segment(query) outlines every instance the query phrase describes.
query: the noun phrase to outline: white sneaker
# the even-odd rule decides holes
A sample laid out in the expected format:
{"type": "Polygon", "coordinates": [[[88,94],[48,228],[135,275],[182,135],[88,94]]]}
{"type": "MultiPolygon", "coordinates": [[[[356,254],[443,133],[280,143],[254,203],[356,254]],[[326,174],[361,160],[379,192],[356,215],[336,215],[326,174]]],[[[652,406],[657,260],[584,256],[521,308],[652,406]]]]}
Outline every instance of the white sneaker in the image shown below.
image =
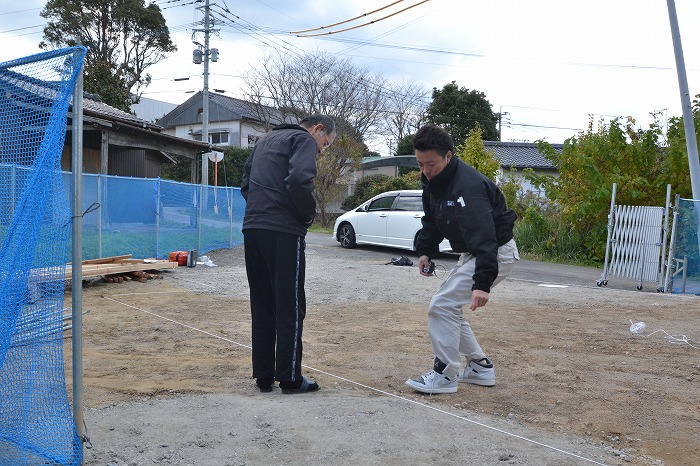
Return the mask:
{"type": "Polygon", "coordinates": [[[458,378],[459,382],[469,383],[481,386],[495,386],[495,371],[492,362],[487,358],[483,358],[480,362],[470,361],[468,365],[458,373],[458,378]]]}
{"type": "Polygon", "coordinates": [[[433,370],[432,370],[417,379],[410,379],[405,382],[411,388],[419,392],[429,394],[452,393],[456,393],[458,388],[458,384],[457,380],[447,378],[447,377],[433,370]]]}

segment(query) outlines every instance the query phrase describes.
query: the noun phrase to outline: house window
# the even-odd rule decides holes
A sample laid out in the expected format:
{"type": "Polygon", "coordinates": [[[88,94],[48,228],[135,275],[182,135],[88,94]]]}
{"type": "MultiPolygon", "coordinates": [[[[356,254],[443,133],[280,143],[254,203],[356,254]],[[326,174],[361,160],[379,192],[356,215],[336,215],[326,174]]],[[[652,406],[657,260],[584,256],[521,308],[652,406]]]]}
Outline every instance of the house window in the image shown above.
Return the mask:
{"type": "Polygon", "coordinates": [[[260,137],[256,135],[248,135],[248,148],[253,148],[259,139],[260,137]]]}
{"type": "MultiPolygon", "coordinates": [[[[217,145],[228,145],[229,141],[229,131],[219,131],[217,132],[208,132],[209,139],[209,143],[217,145]]],[[[193,139],[197,141],[202,141],[202,132],[192,134],[193,139]]]]}
{"type": "Polygon", "coordinates": [[[226,132],[218,132],[210,133],[209,136],[210,141],[212,144],[223,145],[228,145],[229,141],[229,134],[226,130],[226,132]]]}

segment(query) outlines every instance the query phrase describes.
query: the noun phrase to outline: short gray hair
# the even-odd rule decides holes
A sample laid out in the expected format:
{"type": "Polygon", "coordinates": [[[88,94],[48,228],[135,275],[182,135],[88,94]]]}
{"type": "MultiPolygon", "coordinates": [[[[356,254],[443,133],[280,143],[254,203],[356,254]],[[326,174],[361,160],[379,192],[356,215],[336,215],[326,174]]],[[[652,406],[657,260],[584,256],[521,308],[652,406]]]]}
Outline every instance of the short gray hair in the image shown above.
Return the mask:
{"type": "Polygon", "coordinates": [[[320,124],[323,126],[325,134],[332,134],[336,133],[334,120],[327,116],[319,114],[315,114],[305,118],[301,120],[300,125],[301,126],[308,129],[315,125],[320,124]]]}

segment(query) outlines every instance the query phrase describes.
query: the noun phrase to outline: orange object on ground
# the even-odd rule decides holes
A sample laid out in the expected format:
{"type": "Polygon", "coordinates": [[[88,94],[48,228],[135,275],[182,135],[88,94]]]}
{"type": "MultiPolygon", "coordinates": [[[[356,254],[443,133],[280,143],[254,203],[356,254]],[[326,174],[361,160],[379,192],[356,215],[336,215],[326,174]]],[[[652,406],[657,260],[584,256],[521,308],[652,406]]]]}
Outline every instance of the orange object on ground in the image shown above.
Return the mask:
{"type": "Polygon", "coordinates": [[[178,263],[178,266],[186,266],[187,264],[188,251],[175,251],[169,253],[169,261],[178,263]]]}

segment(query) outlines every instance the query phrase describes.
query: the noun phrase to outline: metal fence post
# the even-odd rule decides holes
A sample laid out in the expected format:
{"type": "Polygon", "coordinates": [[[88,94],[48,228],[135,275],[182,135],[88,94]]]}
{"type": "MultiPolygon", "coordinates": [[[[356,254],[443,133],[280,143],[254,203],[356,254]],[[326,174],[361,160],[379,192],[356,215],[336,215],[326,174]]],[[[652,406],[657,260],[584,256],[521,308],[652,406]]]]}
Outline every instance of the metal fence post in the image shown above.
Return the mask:
{"type": "Polygon", "coordinates": [[[81,69],[74,89],[72,107],[72,169],[73,173],[72,224],[72,362],[73,415],[82,449],[86,436],[83,412],[83,362],[82,329],[82,215],[82,178],[83,148],[83,74],[81,69]]]}

